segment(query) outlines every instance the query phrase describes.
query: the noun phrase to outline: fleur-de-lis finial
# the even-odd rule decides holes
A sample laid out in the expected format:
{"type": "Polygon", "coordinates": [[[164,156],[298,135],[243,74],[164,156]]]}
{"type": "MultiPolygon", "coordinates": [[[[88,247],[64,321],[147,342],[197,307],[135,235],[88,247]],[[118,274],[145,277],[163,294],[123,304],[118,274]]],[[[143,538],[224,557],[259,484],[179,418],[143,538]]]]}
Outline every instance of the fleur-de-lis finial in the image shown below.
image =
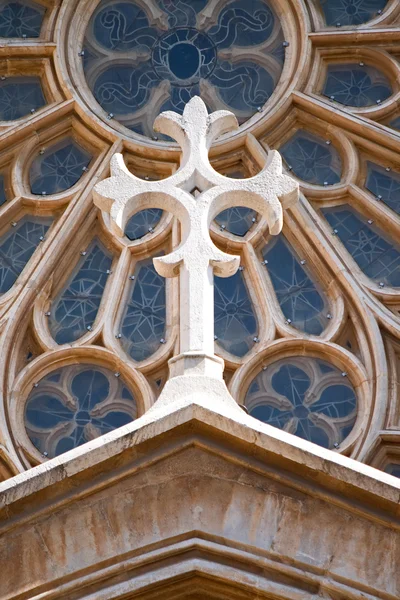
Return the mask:
{"type": "MultiPolygon", "coordinates": [[[[181,222],[182,240],[179,246],[168,255],[153,259],[157,273],[165,277],[180,276],[180,355],[170,361],[171,376],[199,374],[222,380],[223,361],[214,355],[213,284],[213,274],[224,277],[232,276],[239,268],[240,258],[223,252],[216,247],[210,237],[209,228],[212,221],[223,210],[237,206],[246,206],[256,211],[267,220],[270,233],[276,235],[280,233],[283,223],[282,201],[287,205],[297,201],[299,192],[297,183],[290,177],[282,173],[282,161],[278,151],[270,151],[262,171],[252,178],[236,180],[217,173],[210,164],[208,156],[209,148],[216,137],[238,127],[236,117],[228,111],[217,111],[208,115],[204,102],[198,97],[193,97],[186,106],[183,115],[168,111],[159,115],[155,122],[155,130],[171,136],[180,144],[182,151],[180,168],[175,174],[161,181],[145,181],[136,177],[128,171],[121,154],[115,154],[111,161],[111,177],[97,184],[94,189],[94,201],[97,206],[110,214],[112,230],[118,235],[122,235],[126,224],[133,214],[148,208],[159,208],[174,214],[181,222]],[[201,192],[195,199],[190,192],[195,188],[201,192]]],[[[248,149],[257,151],[257,141],[252,137],[248,149]]]]}

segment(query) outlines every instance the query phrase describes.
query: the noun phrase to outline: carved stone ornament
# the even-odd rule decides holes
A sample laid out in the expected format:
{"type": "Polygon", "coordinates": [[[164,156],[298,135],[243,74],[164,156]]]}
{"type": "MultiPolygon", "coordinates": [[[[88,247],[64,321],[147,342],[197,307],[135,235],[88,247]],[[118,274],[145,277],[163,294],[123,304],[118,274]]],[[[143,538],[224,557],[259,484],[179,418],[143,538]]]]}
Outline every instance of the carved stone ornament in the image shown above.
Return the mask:
{"type": "MultiPolygon", "coordinates": [[[[169,361],[170,377],[159,399],[149,413],[166,404],[175,406],[172,410],[192,401],[211,402],[214,408],[223,401],[237,408],[222,379],[224,361],[214,355],[213,273],[223,278],[233,275],[239,267],[240,258],[223,252],[215,246],[209,235],[210,224],[221,211],[237,206],[246,206],[256,211],[267,220],[270,233],[276,235],[281,232],[283,224],[282,201],[286,207],[296,202],[299,195],[299,183],[282,173],[282,156],[276,151],[271,151],[261,172],[252,178],[237,180],[220,175],[210,165],[208,153],[214,138],[238,127],[237,119],[230,111],[217,111],[208,115],[204,101],[194,96],[186,106],[183,115],[168,111],[160,114],[154,124],[155,130],[174,138],[182,148],[181,166],[175,174],[161,181],[144,181],[129,172],[121,154],[115,154],[111,161],[111,176],[94,187],[94,202],[101,209],[110,214],[112,230],[122,237],[127,221],[136,213],[147,208],[159,208],[174,214],[181,223],[182,240],[179,246],[168,255],[153,259],[157,272],[164,277],[180,276],[180,354],[169,361]],[[190,193],[195,189],[201,192],[195,197],[190,193]]],[[[249,147],[255,149],[258,142],[253,139],[249,147]]]]}

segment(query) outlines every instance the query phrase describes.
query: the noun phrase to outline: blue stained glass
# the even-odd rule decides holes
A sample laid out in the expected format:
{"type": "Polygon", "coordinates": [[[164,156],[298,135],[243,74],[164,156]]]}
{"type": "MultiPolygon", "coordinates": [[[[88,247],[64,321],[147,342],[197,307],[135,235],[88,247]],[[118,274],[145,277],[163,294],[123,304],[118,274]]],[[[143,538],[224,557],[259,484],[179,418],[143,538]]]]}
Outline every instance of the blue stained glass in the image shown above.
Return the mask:
{"type": "Polygon", "coordinates": [[[279,149],[289,169],[298,177],[309,183],[319,185],[332,185],[340,182],[342,166],[340,157],[337,151],[332,145],[329,140],[324,140],[308,132],[299,130],[279,149]]]}
{"type": "Polygon", "coordinates": [[[333,448],[342,442],[352,430],[357,417],[357,399],[352,385],[337,368],[321,360],[309,357],[293,357],[275,362],[264,369],[255,377],[248,389],[245,402],[251,415],[264,422],[289,432],[326,448],[333,448]]]}
{"type": "Polygon", "coordinates": [[[144,360],[156,352],[165,336],[166,320],[166,310],[165,279],[156,273],[151,258],[137,263],[128,296],[128,300],[124,309],[121,324],[121,343],[126,352],[136,361],[144,360]]]}
{"type": "Polygon", "coordinates": [[[257,219],[257,214],[254,210],[243,207],[234,207],[234,208],[223,210],[215,219],[216,223],[223,229],[235,235],[243,237],[250,229],[257,219]]]}
{"type": "Polygon", "coordinates": [[[0,120],[5,121],[15,120],[25,116],[44,106],[47,103],[44,97],[40,80],[38,77],[11,77],[0,82],[0,120]]]}
{"type": "Polygon", "coordinates": [[[7,198],[5,188],[5,176],[0,174],[0,206],[2,206],[7,200],[7,198]]]}
{"type": "Polygon", "coordinates": [[[0,294],[7,292],[14,284],[48,230],[52,222],[52,218],[45,218],[30,216],[25,216],[13,227],[8,230],[0,240],[0,294]]]}
{"type": "Polygon", "coordinates": [[[95,240],[89,247],[78,263],[77,267],[64,288],[51,306],[50,327],[51,333],[58,344],[70,343],[78,339],[93,326],[99,308],[113,258],[99,241],[95,240]]]}
{"type": "Polygon", "coordinates": [[[391,464],[386,465],[385,469],[383,470],[387,473],[398,478],[400,478],[400,464],[393,463],[389,463],[391,464]]]}
{"type": "Polygon", "coordinates": [[[307,267],[301,264],[301,260],[296,256],[288,242],[281,235],[275,239],[271,240],[264,248],[262,252],[264,260],[269,261],[266,266],[274,288],[280,306],[285,317],[293,326],[310,334],[320,335],[329,322],[327,316],[329,312],[326,299],[313,282],[308,273],[307,267]]]}
{"type": "Polygon", "coordinates": [[[43,6],[32,1],[16,2],[8,2],[4,0],[0,2],[0,37],[8,38],[13,37],[20,38],[22,37],[35,38],[39,37],[45,10],[43,6]]]}
{"type": "Polygon", "coordinates": [[[25,410],[25,424],[29,438],[41,453],[51,458],[83,444],[130,422],[137,417],[136,401],[121,378],[104,368],[81,364],[64,367],[44,377],[32,391],[28,398],[25,410]]]}
{"type": "Polygon", "coordinates": [[[322,209],[323,214],[346,248],[363,272],[374,281],[383,285],[388,285],[394,287],[400,287],[400,249],[392,242],[384,238],[379,230],[372,223],[367,223],[367,219],[358,214],[355,210],[346,205],[337,207],[322,209]]]}
{"type": "Polygon", "coordinates": [[[87,168],[91,161],[92,156],[69,137],[60,143],[50,147],[36,157],[32,163],[30,171],[30,178],[31,190],[33,194],[55,194],[67,190],[79,181],[83,173],[87,168]]]}
{"type": "Polygon", "coordinates": [[[279,22],[266,0],[235,0],[224,6],[217,4],[212,18],[206,13],[207,0],[157,0],[163,16],[150,24],[149,17],[144,8],[132,0],[119,2],[102,0],[92,16],[85,37],[84,69],[89,86],[100,105],[128,128],[149,136],[155,136],[152,126],[155,117],[163,110],[172,110],[182,113],[185,105],[194,95],[201,95],[205,85],[212,90],[207,95],[210,111],[229,107],[236,111],[239,121],[243,122],[268,100],[279,80],[284,59],[282,30],[279,22]],[[168,29],[160,27],[161,20],[168,24],[168,29]],[[259,61],[253,58],[255,46],[259,61]],[[126,52],[129,58],[121,57],[121,52],[126,52]],[[99,62],[106,67],[99,71],[99,62]],[[262,43],[266,47],[260,50],[262,43]]]}
{"type": "Polygon", "coordinates": [[[389,126],[392,127],[392,128],[400,131],[400,117],[398,117],[389,122],[389,126]]]}
{"type": "Polygon", "coordinates": [[[345,26],[352,25],[358,25],[364,23],[380,14],[387,4],[387,0],[320,0],[327,25],[345,26]]]}
{"type": "Polygon", "coordinates": [[[328,66],[327,77],[323,91],[324,95],[347,106],[358,107],[365,107],[380,103],[390,97],[392,93],[392,89],[388,78],[380,71],[374,67],[356,64],[334,64],[328,66]]]}
{"type": "Polygon", "coordinates": [[[163,212],[161,209],[147,209],[137,213],[130,218],[125,228],[125,234],[129,239],[133,241],[141,238],[148,233],[153,231],[160,220],[163,212]]]}
{"type": "Polygon", "coordinates": [[[375,197],[377,199],[382,201],[397,213],[400,214],[400,173],[393,171],[388,171],[384,168],[378,165],[372,163],[368,163],[368,171],[365,186],[375,197]]]}
{"type": "Polygon", "coordinates": [[[257,338],[258,330],[258,325],[244,279],[241,270],[234,275],[227,278],[214,277],[214,329],[219,345],[223,347],[226,351],[236,356],[244,356],[254,345],[254,338],[257,338]]]}

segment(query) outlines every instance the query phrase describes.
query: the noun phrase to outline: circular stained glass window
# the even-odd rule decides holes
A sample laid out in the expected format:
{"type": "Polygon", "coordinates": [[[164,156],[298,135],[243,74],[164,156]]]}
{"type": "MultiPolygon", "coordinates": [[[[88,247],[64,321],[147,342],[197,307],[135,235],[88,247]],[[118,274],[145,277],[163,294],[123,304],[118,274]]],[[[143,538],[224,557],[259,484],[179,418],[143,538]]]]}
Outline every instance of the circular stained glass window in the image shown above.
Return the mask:
{"type": "Polygon", "coordinates": [[[226,109],[234,111],[240,123],[244,122],[265,104],[276,86],[282,72],[284,57],[283,35],[280,23],[268,2],[263,0],[235,0],[217,4],[216,9],[213,0],[155,0],[151,3],[128,1],[102,0],[91,18],[85,35],[83,61],[86,80],[96,100],[107,113],[110,120],[115,119],[131,130],[155,138],[152,126],[155,118],[162,111],[171,110],[181,113],[189,99],[196,95],[201,96],[211,110],[226,109]]]}

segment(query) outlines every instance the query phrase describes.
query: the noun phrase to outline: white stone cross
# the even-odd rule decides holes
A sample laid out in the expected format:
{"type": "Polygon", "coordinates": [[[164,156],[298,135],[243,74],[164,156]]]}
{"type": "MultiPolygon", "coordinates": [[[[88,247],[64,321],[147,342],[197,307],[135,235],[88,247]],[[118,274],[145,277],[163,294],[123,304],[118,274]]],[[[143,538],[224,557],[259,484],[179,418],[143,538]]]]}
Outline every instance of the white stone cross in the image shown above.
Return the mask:
{"type": "Polygon", "coordinates": [[[139,211],[150,208],[159,208],[174,214],[181,223],[182,240],[179,246],[168,255],[153,259],[157,273],[165,277],[180,276],[180,355],[170,361],[171,376],[182,375],[195,371],[222,377],[223,361],[214,356],[214,305],[213,274],[224,277],[232,276],[239,267],[240,258],[223,252],[216,247],[210,237],[209,230],[211,222],[223,210],[237,206],[246,206],[256,211],[267,220],[270,233],[276,235],[281,232],[283,221],[282,201],[289,203],[297,201],[299,192],[297,183],[290,177],[282,173],[282,161],[278,151],[271,151],[261,172],[252,178],[239,180],[226,177],[216,172],[210,164],[208,154],[211,144],[216,137],[238,127],[236,117],[229,111],[217,111],[208,115],[204,102],[198,97],[193,97],[186,106],[182,116],[170,111],[160,114],[155,122],[154,129],[175,139],[183,149],[180,168],[175,174],[161,181],[145,181],[129,173],[121,154],[115,154],[111,161],[111,177],[97,184],[94,189],[94,201],[97,206],[110,214],[113,231],[121,236],[130,217],[139,211]],[[195,197],[190,193],[195,188],[201,193],[195,197]]]}

